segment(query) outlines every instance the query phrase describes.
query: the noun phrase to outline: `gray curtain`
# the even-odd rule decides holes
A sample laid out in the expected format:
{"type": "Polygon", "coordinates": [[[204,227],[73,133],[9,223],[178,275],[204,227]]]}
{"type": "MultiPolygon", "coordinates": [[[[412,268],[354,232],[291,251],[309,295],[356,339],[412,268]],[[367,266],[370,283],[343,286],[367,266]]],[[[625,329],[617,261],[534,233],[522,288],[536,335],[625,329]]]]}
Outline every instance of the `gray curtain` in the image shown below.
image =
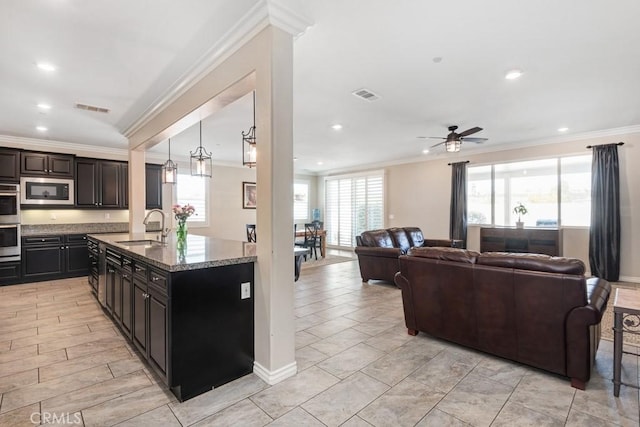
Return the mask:
{"type": "Polygon", "coordinates": [[[611,281],[618,281],[619,277],[620,255],[620,213],[619,190],[619,168],[617,144],[608,144],[593,147],[591,187],[591,220],[589,244],[589,262],[592,275],[611,281]]]}
{"type": "Polygon", "coordinates": [[[466,168],[468,161],[451,164],[452,168],[451,193],[450,216],[450,239],[458,239],[463,241],[462,247],[466,249],[467,229],[467,210],[466,206],[467,196],[467,189],[466,168]]]}

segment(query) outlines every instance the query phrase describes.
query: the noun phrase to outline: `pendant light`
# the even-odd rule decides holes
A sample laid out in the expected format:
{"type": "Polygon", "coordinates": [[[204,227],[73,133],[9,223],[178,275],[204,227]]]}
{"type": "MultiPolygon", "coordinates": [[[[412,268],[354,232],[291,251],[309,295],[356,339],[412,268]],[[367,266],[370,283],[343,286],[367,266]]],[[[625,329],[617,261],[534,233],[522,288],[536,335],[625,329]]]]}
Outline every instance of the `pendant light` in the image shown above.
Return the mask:
{"type": "Polygon", "coordinates": [[[170,153],[170,146],[171,142],[169,137],[168,143],[169,147],[168,154],[168,160],[163,164],[162,169],[162,184],[166,183],[175,184],[177,183],[177,165],[171,160],[170,153]]]}
{"type": "Polygon", "coordinates": [[[192,176],[208,177],[212,177],[212,160],[211,153],[208,153],[207,150],[202,147],[202,123],[200,120],[200,140],[199,147],[194,151],[190,153],[190,167],[192,176]]]}
{"type": "Polygon", "coordinates": [[[243,130],[242,135],[243,164],[243,165],[251,168],[256,166],[256,142],[257,142],[255,134],[256,129],[255,122],[255,90],[253,93],[253,125],[246,134],[243,130]]]}

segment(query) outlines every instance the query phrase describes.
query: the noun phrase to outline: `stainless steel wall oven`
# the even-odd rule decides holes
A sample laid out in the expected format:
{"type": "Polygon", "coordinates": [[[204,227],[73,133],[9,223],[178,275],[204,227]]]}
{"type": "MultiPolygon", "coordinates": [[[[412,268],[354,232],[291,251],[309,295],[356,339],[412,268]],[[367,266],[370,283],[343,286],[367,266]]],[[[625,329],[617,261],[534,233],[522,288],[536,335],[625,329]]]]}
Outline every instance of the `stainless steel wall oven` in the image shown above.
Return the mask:
{"type": "Polygon", "coordinates": [[[21,243],[20,228],[20,189],[19,185],[13,184],[0,184],[0,262],[12,261],[16,261],[20,260],[21,243]]]}

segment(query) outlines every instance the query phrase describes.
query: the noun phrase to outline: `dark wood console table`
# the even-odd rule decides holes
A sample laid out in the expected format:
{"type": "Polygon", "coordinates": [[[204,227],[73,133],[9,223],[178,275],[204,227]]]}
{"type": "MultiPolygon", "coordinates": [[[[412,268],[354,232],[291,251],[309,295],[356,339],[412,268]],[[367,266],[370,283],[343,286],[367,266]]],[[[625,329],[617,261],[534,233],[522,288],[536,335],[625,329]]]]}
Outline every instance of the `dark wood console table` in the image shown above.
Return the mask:
{"type": "Polygon", "coordinates": [[[480,231],[480,248],[481,252],[491,251],[504,252],[535,253],[539,253],[554,256],[560,256],[562,252],[561,237],[560,229],[549,229],[527,228],[522,229],[505,227],[483,227],[480,231]]]}

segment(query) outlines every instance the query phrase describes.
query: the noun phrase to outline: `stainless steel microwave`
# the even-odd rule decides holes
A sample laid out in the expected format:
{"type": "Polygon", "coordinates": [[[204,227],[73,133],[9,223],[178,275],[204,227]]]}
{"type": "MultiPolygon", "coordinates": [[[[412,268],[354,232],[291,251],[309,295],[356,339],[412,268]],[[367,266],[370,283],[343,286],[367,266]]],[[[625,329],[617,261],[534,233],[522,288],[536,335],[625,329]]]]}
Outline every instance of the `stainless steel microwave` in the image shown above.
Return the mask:
{"type": "Polygon", "coordinates": [[[20,203],[23,205],[74,205],[74,179],[47,178],[25,177],[21,177],[20,181],[21,191],[20,190],[21,198],[20,203]]]}

